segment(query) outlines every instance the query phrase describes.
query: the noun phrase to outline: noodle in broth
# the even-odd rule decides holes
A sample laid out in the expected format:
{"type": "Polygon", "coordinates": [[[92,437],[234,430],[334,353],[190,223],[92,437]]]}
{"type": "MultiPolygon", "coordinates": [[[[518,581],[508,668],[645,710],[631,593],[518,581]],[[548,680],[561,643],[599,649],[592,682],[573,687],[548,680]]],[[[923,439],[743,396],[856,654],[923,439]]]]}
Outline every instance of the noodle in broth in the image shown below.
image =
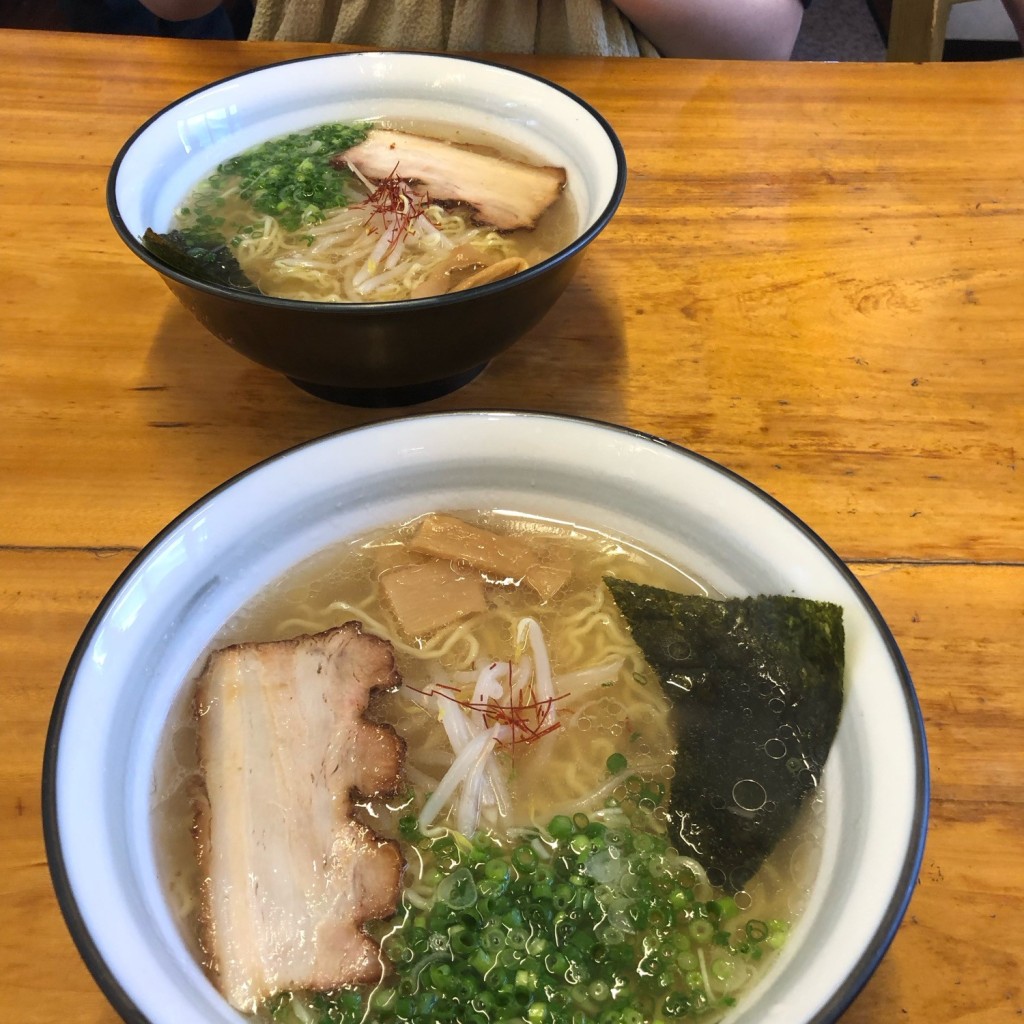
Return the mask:
{"type": "MultiPolygon", "coordinates": [[[[404,180],[399,162],[385,182],[369,180],[353,167],[316,166],[317,177],[294,158],[308,156],[322,162],[329,156],[330,142],[301,140],[338,137],[349,126],[326,125],[269,142],[272,155],[284,150],[284,157],[269,156],[265,173],[253,175],[249,166],[259,148],[225,163],[187,195],[176,212],[173,228],[191,238],[212,234],[230,246],[245,276],[267,295],[289,299],[324,302],[374,302],[426,297],[472,284],[475,275],[501,264],[524,269],[550,256],[570,242],[577,231],[576,211],[568,193],[562,193],[532,227],[499,231],[463,202],[435,202],[417,182],[404,180]],[[277,207],[277,177],[305,173],[312,177],[307,189],[282,191],[283,213],[277,207]],[[309,195],[309,207],[294,206],[296,194],[309,195]],[[326,187],[329,206],[317,206],[326,187]],[[239,174],[238,164],[250,172],[239,174]]],[[[474,133],[472,144],[461,141],[451,151],[472,151],[531,165],[529,155],[509,152],[508,146],[488,135],[474,133]]],[[[413,126],[430,140],[450,138],[450,126],[429,124],[413,126]]],[[[394,122],[375,122],[375,127],[391,130],[394,122]]],[[[365,131],[367,122],[350,128],[365,131]]]]}
{"type": "MultiPolygon", "coordinates": [[[[642,658],[601,580],[608,575],[646,580],[677,591],[707,592],[707,587],[639,547],[571,525],[504,513],[457,513],[462,520],[503,535],[524,539],[542,552],[544,564],[568,571],[568,582],[544,601],[522,581],[491,579],[487,610],[420,639],[402,634],[378,581],[390,569],[409,560],[408,543],[419,523],[415,522],[358,539],[318,557],[275,586],[227,626],[217,644],[271,640],[316,633],[355,619],[367,632],[389,638],[404,683],[398,692],[383,697],[373,710],[380,720],[392,722],[406,742],[408,793],[395,801],[367,801],[361,806],[376,831],[402,838],[407,866],[402,909],[393,921],[372,927],[401,972],[410,934],[442,902],[438,875],[464,864],[473,836],[460,838],[454,799],[446,810],[425,824],[414,817],[422,812],[455,759],[438,708],[457,690],[467,708],[480,674],[496,664],[508,665],[509,693],[512,677],[526,658],[543,656],[527,639],[523,619],[533,620],[543,638],[558,697],[551,705],[559,727],[533,742],[522,740],[495,755],[507,784],[507,807],[483,800],[475,833],[492,869],[506,857],[515,872],[529,871],[516,858],[540,857],[542,867],[559,850],[582,850],[579,870],[597,880],[608,901],[597,928],[603,949],[629,942],[632,927],[611,893],[632,876],[622,876],[611,853],[616,849],[647,878],[683,878],[690,898],[701,906],[727,906],[712,939],[691,923],[670,928],[677,965],[662,965],[679,989],[648,996],[608,1021],[635,1024],[676,1007],[667,1015],[717,1020],[785,938],[788,922],[802,908],[815,868],[820,835],[821,795],[810,802],[805,819],[743,891],[730,898],[712,886],[698,863],[667,848],[667,816],[660,801],[673,773],[675,730],[669,705],[642,658]],[[735,935],[734,944],[756,948],[756,955],[727,954],[713,943],[735,935]],[[559,846],[555,822],[570,822],[574,838],[559,846]],[[619,848],[607,837],[626,837],[619,848]]],[[[190,852],[190,793],[196,771],[195,726],[186,705],[176,728],[167,735],[154,816],[165,884],[197,957],[196,918],[202,881],[190,852]]],[[[393,988],[383,981],[376,994],[344,991],[334,996],[288,994],[267,1009],[277,1020],[423,1020],[426,1003],[405,1002],[401,982],[393,988]]],[[[604,1021],[600,968],[585,989],[580,1021],[604,1021]]],[[[529,1014],[534,996],[505,1010],[513,1014],[502,1019],[561,1020],[552,1007],[529,1014]]],[[[451,948],[426,951],[429,963],[457,959],[451,948]]],[[[498,1012],[469,1013],[469,996],[461,1001],[465,1020],[487,1020],[498,1012]]],[[[520,963],[552,960],[523,953],[520,963]]]]}

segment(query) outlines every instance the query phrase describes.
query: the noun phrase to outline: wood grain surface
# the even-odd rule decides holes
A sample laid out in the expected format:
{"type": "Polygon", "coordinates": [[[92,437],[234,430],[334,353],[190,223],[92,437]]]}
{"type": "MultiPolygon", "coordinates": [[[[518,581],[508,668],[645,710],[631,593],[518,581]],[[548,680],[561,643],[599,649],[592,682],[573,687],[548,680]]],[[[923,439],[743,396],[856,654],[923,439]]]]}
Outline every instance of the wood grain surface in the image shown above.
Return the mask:
{"type": "MultiPolygon", "coordinates": [[[[928,731],[933,787],[931,827],[920,882],[893,946],[843,1023],[1001,1024],[1024,1015],[1024,959],[1017,930],[1024,913],[1024,638],[1024,244],[1024,65],[822,65],[504,58],[570,87],[608,117],[625,146],[631,176],[620,212],[588,252],[573,284],[546,319],[463,390],[419,409],[530,408],[597,417],[658,434],[724,463],[786,503],[851,564],[890,623],[915,680],[928,731]]],[[[0,960],[4,974],[2,1020],[26,1024],[108,1024],[116,1019],[78,958],[52,895],[40,831],[40,763],[50,707],[65,664],[92,610],[135,552],[178,512],[233,473],[308,437],[395,414],[330,406],[238,356],[204,331],[118,240],[105,213],[106,174],[121,144],[146,118],[187,91],[241,69],[330,49],[313,45],[222,43],[9,31],[0,33],[0,205],[6,230],[0,256],[0,960]]]]}

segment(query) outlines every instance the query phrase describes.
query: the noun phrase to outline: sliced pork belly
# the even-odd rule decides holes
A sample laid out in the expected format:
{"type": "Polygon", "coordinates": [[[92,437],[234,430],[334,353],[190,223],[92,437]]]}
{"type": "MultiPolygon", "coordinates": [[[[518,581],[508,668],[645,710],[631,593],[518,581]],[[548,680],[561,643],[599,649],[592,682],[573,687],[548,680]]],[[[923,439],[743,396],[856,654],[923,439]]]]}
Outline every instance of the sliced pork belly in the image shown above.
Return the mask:
{"type": "Polygon", "coordinates": [[[362,633],[359,624],[353,622],[320,634],[276,642],[232,646],[212,654],[199,681],[195,705],[204,793],[198,802],[194,835],[203,876],[201,938],[215,982],[233,1007],[248,1013],[277,992],[301,989],[318,991],[379,979],[383,970],[380,949],[362,930],[365,922],[390,916],[398,906],[403,863],[398,848],[352,818],[352,795],[387,795],[398,790],[405,745],[389,726],[372,723],[364,716],[371,693],[400,685],[389,643],[362,633]]]}
{"type": "Polygon", "coordinates": [[[362,142],[332,158],[336,166],[352,165],[366,178],[379,181],[395,174],[400,178],[421,183],[432,200],[464,203],[474,208],[479,221],[502,230],[534,227],[541,214],[557,199],[566,183],[566,171],[561,167],[538,166],[481,153],[466,147],[404,132],[375,129],[362,142]]]}

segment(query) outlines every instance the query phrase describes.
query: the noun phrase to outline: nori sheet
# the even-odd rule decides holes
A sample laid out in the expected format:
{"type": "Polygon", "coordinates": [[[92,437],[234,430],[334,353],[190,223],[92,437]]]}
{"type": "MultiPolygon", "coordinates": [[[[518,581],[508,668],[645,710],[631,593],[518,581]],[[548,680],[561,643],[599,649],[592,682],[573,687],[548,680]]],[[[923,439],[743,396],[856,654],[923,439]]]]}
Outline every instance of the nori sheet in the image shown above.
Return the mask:
{"type": "Polygon", "coordinates": [[[171,267],[188,276],[201,281],[227,286],[249,292],[260,294],[260,290],[246,275],[229,247],[220,239],[206,239],[175,230],[162,234],[147,228],[142,239],[144,245],[152,254],[171,267]]]}
{"type": "Polygon", "coordinates": [[[742,888],[792,826],[807,795],[816,787],[837,730],[843,703],[844,629],[840,605],[788,596],[762,596],[718,601],[608,577],[604,578],[650,668],[657,674],[668,697],[678,710],[678,750],[670,794],[671,838],[679,851],[696,858],[734,892],[742,888]]]}

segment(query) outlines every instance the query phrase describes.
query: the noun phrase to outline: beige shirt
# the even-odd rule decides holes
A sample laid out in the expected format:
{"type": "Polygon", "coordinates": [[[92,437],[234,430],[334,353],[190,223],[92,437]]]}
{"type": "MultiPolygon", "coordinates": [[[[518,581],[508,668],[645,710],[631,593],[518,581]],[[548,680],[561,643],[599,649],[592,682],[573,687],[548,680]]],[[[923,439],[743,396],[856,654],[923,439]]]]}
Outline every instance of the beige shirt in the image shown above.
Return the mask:
{"type": "Polygon", "coordinates": [[[659,54],[610,1],[603,0],[256,0],[250,39],[263,40],[328,41],[381,48],[486,53],[531,53],[560,55],[635,56],[655,57],[659,54]]]}

